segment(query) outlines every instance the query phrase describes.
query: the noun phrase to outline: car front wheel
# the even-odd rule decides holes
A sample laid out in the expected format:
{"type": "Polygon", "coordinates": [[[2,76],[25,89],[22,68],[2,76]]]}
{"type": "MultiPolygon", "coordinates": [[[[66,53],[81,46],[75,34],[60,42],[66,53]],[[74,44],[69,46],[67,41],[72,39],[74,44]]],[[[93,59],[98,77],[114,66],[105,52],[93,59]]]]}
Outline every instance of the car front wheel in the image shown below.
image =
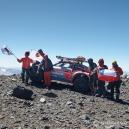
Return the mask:
{"type": "Polygon", "coordinates": [[[89,89],[89,79],[86,77],[82,75],[79,76],[74,79],[74,83],[73,81],[75,91],[82,92],[87,92],[89,89]]]}

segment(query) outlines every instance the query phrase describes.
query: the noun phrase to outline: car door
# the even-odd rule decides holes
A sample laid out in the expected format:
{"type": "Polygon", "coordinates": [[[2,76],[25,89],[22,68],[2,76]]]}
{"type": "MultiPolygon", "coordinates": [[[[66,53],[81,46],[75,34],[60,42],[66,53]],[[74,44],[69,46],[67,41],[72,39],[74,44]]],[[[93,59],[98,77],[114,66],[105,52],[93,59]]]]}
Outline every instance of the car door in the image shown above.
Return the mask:
{"type": "Polygon", "coordinates": [[[54,68],[52,72],[52,80],[55,81],[64,81],[64,72],[62,68],[64,65],[64,63],[59,63],[55,65],[54,64],[54,68]]]}
{"type": "Polygon", "coordinates": [[[62,68],[64,75],[64,81],[67,82],[71,82],[72,78],[72,67],[70,63],[65,63],[63,67],[62,68]]]}
{"type": "Polygon", "coordinates": [[[72,69],[70,68],[70,64],[68,63],[60,63],[56,65],[55,64],[54,69],[52,73],[52,80],[64,82],[70,82],[72,75],[72,69]]]}

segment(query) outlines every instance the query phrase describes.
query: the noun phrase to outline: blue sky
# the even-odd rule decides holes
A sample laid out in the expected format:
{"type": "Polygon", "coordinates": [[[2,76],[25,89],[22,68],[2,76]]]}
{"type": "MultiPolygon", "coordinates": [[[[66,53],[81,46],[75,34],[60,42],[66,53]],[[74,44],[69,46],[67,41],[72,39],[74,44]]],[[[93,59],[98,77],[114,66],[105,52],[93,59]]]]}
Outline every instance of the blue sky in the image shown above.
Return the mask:
{"type": "MultiPolygon", "coordinates": [[[[73,57],[80,55],[84,56],[87,58],[92,57],[96,62],[100,58],[104,58],[106,63],[110,68],[112,60],[117,60],[119,64],[124,70],[128,70],[129,66],[129,58],[128,54],[129,48],[129,0],[0,0],[0,44],[7,44],[16,54],[19,58],[23,56],[26,50],[42,48],[49,56],[55,63],[56,57],[54,56],[59,55],[73,57]]],[[[13,67],[20,67],[20,65],[16,62],[15,58],[11,56],[7,56],[0,54],[0,66],[13,67]]]]}

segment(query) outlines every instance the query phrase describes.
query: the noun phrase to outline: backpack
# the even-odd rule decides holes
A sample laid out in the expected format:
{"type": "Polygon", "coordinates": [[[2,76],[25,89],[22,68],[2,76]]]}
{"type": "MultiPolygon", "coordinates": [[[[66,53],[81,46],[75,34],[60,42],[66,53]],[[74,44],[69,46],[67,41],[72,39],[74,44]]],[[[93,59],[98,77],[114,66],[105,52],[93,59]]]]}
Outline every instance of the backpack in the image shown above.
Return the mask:
{"type": "Polygon", "coordinates": [[[53,66],[52,61],[48,58],[47,58],[40,63],[42,63],[43,71],[45,72],[53,70],[53,66]],[[47,66],[45,66],[45,61],[47,61],[47,66]]]}
{"type": "Polygon", "coordinates": [[[32,99],[33,91],[30,90],[20,86],[16,86],[18,87],[14,88],[12,95],[13,96],[21,99],[30,100],[34,100],[32,99]]]}

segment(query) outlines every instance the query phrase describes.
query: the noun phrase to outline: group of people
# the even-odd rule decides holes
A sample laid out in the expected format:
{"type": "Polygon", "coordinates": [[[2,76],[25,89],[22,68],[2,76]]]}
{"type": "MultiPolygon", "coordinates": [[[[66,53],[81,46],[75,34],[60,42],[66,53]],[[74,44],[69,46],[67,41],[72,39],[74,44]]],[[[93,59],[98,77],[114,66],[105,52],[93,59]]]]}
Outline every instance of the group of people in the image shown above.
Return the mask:
{"type": "MultiPolygon", "coordinates": [[[[102,97],[100,96],[106,97],[107,93],[105,86],[105,81],[102,81],[98,79],[97,71],[107,69],[109,68],[104,64],[104,59],[99,59],[98,64],[97,66],[96,62],[95,64],[92,58],[90,58],[88,59],[90,74],[90,84],[91,90],[97,89],[95,91],[95,95],[98,97],[102,97]]],[[[49,89],[51,85],[51,72],[53,69],[52,61],[48,58],[48,56],[41,50],[43,49],[39,49],[36,54],[37,57],[41,56],[42,57],[42,61],[41,61],[40,65],[43,69],[43,82],[48,88],[49,89]]],[[[119,67],[116,61],[115,61],[113,62],[112,63],[112,69],[117,73],[118,79],[117,81],[111,82],[109,83],[110,89],[111,90],[110,95],[111,99],[114,99],[119,100],[120,94],[120,90],[121,80],[120,76],[124,73],[123,72],[122,68],[119,67]],[[115,95],[114,97],[114,93],[116,93],[115,95]]],[[[34,60],[29,57],[30,53],[29,51],[25,52],[25,57],[16,60],[20,63],[22,63],[22,72],[21,76],[22,78],[22,82],[25,82],[26,85],[28,85],[29,77],[29,70],[32,62],[33,64],[34,62],[34,60]]]]}
{"type": "MultiPolygon", "coordinates": [[[[98,67],[96,63],[94,63],[92,58],[91,58],[89,59],[88,60],[89,66],[91,73],[90,78],[90,82],[91,90],[94,90],[95,91],[95,95],[98,97],[107,97],[108,93],[105,87],[105,81],[102,81],[98,79],[98,77],[97,73],[99,70],[103,70],[108,69],[107,65],[104,64],[104,59],[99,59],[98,63],[98,67]]],[[[114,99],[118,101],[121,99],[119,99],[120,95],[120,91],[121,81],[122,83],[121,78],[122,73],[123,75],[123,71],[121,67],[120,68],[117,62],[118,61],[113,61],[115,62],[112,62],[112,66],[111,70],[114,70],[116,72],[117,76],[117,80],[112,82],[109,82],[108,86],[110,89],[110,96],[109,96],[108,97],[111,97],[109,98],[113,100],[114,100],[114,99]]]]}
{"type": "MultiPolygon", "coordinates": [[[[41,56],[42,58],[42,60],[39,65],[40,65],[40,66],[43,70],[44,71],[42,77],[43,75],[43,82],[48,88],[49,89],[50,89],[51,83],[51,70],[53,69],[53,65],[52,62],[48,57],[43,51],[42,49],[39,49],[36,54],[37,57],[41,56]]],[[[30,56],[30,52],[28,51],[26,52],[25,53],[25,57],[21,58],[22,59],[18,59],[16,60],[20,63],[22,63],[22,74],[21,72],[22,82],[25,83],[27,85],[29,85],[28,81],[29,83],[30,73],[29,71],[32,63],[35,63],[35,61],[28,56],[30,56]]]]}

